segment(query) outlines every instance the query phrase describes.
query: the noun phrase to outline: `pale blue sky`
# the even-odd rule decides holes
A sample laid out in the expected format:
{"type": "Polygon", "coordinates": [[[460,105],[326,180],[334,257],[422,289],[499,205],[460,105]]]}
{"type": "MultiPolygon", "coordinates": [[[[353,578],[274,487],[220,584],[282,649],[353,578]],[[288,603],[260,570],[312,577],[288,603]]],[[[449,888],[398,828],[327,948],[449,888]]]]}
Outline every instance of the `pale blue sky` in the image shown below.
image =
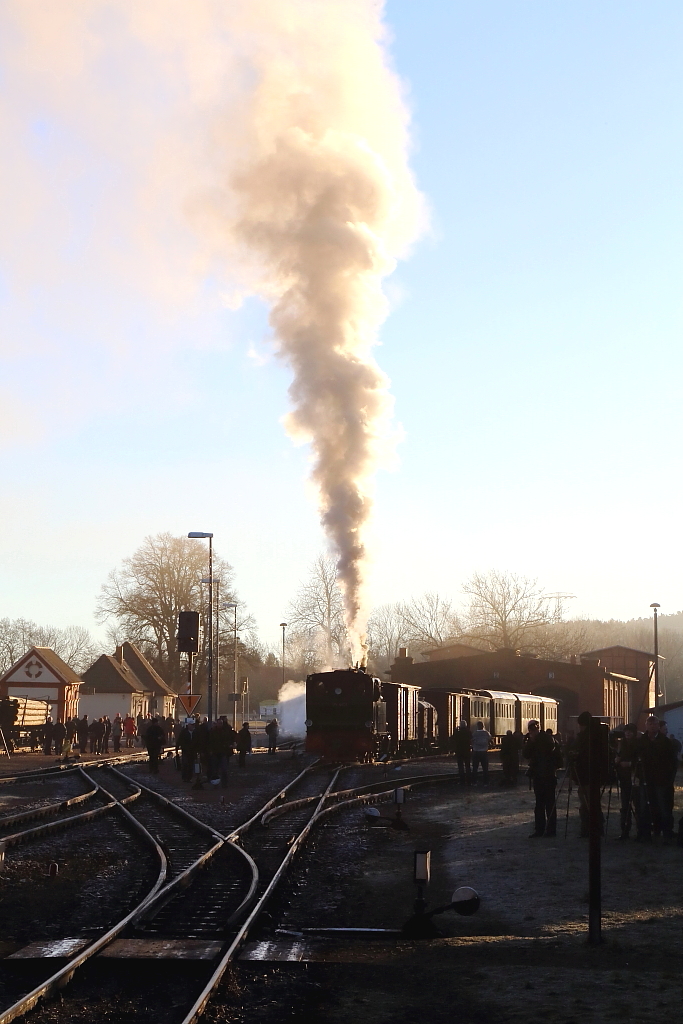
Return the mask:
{"type": "MultiPolygon", "coordinates": [[[[474,570],[507,569],[537,577],[548,590],[577,594],[571,610],[605,618],[646,614],[655,599],[665,612],[683,608],[679,546],[682,223],[681,142],[683,11],[679,3],[388,1],[395,67],[407,86],[413,117],[413,169],[431,210],[431,229],[387,284],[394,308],[382,330],[378,359],[391,378],[397,417],[405,433],[396,470],[378,475],[374,596],[376,604],[435,590],[459,600],[461,581],[474,570]]],[[[288,371],[270,356],[265,310],[253,299],[237,313],[217,308],[207,281],[206,302],[173,317],[97,273],[83,240],[107,186],[118,187],[117,167],[80,154],[81,140],[43,115],[36,103],[24,140],[38,166],[58,158],[67,267],[56,277],[37,270],[33,287],[20,291],[0,277],[5,362],[2,379],[14,427],[1,452],[3,486],[0,615],[26,616],[43,623],[92,625],[95,596],[106,575],[150,533],[214,530],[218,551],[235,565],[238,588],[256,618],[263,639],[275,641],[286,606],[323,542],[306,485],[306,453],[286,438],[279,419],[287,412],[288,371]]],[[[25,251],[42,267],[42,242],[37,228],[25,251]]]]}

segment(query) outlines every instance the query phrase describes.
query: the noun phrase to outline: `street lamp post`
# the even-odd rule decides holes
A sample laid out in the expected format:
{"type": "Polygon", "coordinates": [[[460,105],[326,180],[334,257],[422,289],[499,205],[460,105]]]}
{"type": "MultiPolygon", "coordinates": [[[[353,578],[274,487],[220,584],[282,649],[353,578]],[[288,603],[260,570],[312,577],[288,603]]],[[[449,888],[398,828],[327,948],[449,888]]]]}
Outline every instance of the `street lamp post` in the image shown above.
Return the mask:
{"type": "Polygon", "coordinates": [[[660,689],[659,684],[659,667],[658,644],[658,616],[657,609],[661,607],[659,603],[653,603],[649,606],[653,609],[654,617],[654,657],[655,661],[654,670],[655,689],[654,702],[655,709],[659,704],[660,689]]]}
{"type": "Polygon", "coordinates": [[[286,671],[285,668],[285,631],[287,626],[287,622],[281,622],[280,626],[282,630],[282,686],[284,687],[286,680],[285,675],[286,671]]]}
{"type": "Polygon", "coordinates": [[[208,576],[209,586],[208,641],[207,675],[208,691],[207,697],[208,709],[208,720],[210,725],[213,720],[213,576],[212,545],[213,533],[192,531],[187,534],[189,539],[209,539],[209,572],[208,576]]]}
{"type": "Polygon", "coordinates": [[[226,602],[221,605],[221,608],[226,609],[230,608],[234,609],[234,642],[233,665],[234,673],[233,696],[233,729],[236,729],[237,712],[236,712],[238,689],[238,663],[237,640],[237,603],[233,602],[226,602]]]}

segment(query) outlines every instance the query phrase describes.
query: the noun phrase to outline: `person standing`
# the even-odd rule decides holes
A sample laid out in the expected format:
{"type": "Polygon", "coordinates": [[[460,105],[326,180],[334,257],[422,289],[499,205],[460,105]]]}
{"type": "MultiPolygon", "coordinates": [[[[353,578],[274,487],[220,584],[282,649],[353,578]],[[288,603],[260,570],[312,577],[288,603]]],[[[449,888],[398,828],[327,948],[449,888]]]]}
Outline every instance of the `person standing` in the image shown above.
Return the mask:
{"type": "Polygon", "coordinates": [[[46,721],[43,727],[42,734],[43,753],[48,756],[52,753],[52,747],[54,727],[51,716],[48,716],[46,721]]]}
{"type": "Polygon", "coordinates": [[[561,754],[554,741],[552,734],[541,732],[538,721],[532,720],[528,724],[528,732],[522,752],[525,759],[529,761],[529,775],[533,783],[535,798],[535,828],[530,838],[556,836],[556,821],[557,817],[556,804],[556,769],[561,766],[561,754]]]}
{"type": "Polygon", "coordinates": [[[86,753],[87,744],[89,733],[89,723],[87,714],[84,714],[82,718],[78,720],[77,731],[77,737],[80,753],[82,755],[86,753]]]}
{"type": "Polygon", "coordinates": [[[276,752],[278,735],[278,723],[276,718],[274,718],[265,726],[265,731],[268,737],[268,754],[275,754],[276,752]]]}
{"type": "Polygon", "coordinates": [[[55,750],[55,756],[62,756],[64,742],[66,735],[66,727],[61,721],[57,721],[53,727],[53,739],[55,750]]]}
{"type": "Polygon", "coordinates": [[[516,739],[511,730],[507,730],[506,735],[502,737],[500,749],[501,751],[501,760],[503,775],[503,785],[512,786],[516,786],[519,769],[519,750],[516,739]]]}
{"type": "Polygon", "coordinates": [[[237,734],[236,743],[235,743],[238,753],[238,762],[240,767],[244,768],[246,765],[246,756],[252,749],[252,737],[247,722],[244,722],[242,728],[237,734]]]}
{"type": "Polygon", "coordinates": [[[165,739],[165,731],[159,723],[157,719],[152,719],[147,726],[145,734],[145,743],[147,748],[149,759],[149,771],[153,774],[158,774],[159,759],[163,751],[165,739]]]}
{"type": "Polygon", "coordinates": [[[483,723],[479,720],[472,736],[471,742],[472,748],[472,779],[475,783],[479,765],[481,765],[482,771],[482,780],[484,785],[488,785],[488,752],[491,742],[491,736],[489,732],[484,729],[483,723]]]}
{"type": "MultiPolygon", "coordinates": [[[[572,748],[570,761],[573,779],[576,783],[579,800],[580,832],[580,838],[587,838],[589,834],[589,814],[590,744],[589,727],[592,717],[591,712],[585,711],[578,715],[577,722],[579,731],[572,748]]],[[[600,828],[600,834],[604,834],[604,815],[600,806],[599,810],[600,828]]],[[[600,777],[601,786],[607,779],[600,777]]]]}
{"type": "Polygon", "coordinates": [[[459,780],[461,784],[471,784],[471,738],[467,723],[463,720],[458,728],[453,735],[453,750],[458,763],[458,768],[459,780]]]}
{"type": "Polygon", "coordinates": [[[76,715],[68,721],[66,728],[66,734],[67,746],[66,751],[67,755],[72,752],[76,739],[78,724],[78,719],[76,715]]]}
{"type": "Polygon", "coordinates": [[[183,781],[188,782],[192,781],[195,756],[195,751],[194,732],[196,727],[194,719],[188,717],[181,728],[176,739],[176,758],[180,752],[181,762],[181,776],[183,781]]]}
{"type": "Polygon", "coordinates": [[[218,722],[215,730],[212,736],[216,759],[217,769],[219,775],[222,788],[226,788],[228,784],[228,771],[230,760],[234,753],[234,746],[236,735],[226,718],[222,717],[218,722]]]}
{"type": "Polygon", "coordinates": [[[109,740],[112,729],[112,724],[108,716],[105,715],[103,719],[103,724],[104,728],[103,732],[102,751],[105,755],[109,753],[109,740]]]}
{"type": "Polygon", "coordinates": [[[116,714],[112,727],[111,734],[113,742],[113,750],[115,754],[120,752],[121,740],[123,733],[123,721],[119,713],[116,714]]]}
{"type": "Polygon", "coordinates": [[[639,766],[642,780],[640,809],[641,819],[639,838],[647,841],[653,835],[663,834],[667,838],[674,838],[672,802],[670,800],[670,789],[677,766],[676,754],[667,737],[661,733],[659,720],[654,716],[647,718],[645,731],[638,741],[639,766]]]}
{"type": "Polygon", "coordinates": [[[123,725],[123,730],[126,740],[126,747],[131,749],[134,745],[134,740],[137,732],[135,720],[129,713],[124,720],[123,725]]]}
{"type": "Polygon", "coordinates": [[[624,727],[624,736],[618,740],[617,751],[615,758],[615,765],[620,792],[620,840],[629,840],[632,823],[633,775],[638,755],[638,749],[636,727],[629,724],[624,727]]]}

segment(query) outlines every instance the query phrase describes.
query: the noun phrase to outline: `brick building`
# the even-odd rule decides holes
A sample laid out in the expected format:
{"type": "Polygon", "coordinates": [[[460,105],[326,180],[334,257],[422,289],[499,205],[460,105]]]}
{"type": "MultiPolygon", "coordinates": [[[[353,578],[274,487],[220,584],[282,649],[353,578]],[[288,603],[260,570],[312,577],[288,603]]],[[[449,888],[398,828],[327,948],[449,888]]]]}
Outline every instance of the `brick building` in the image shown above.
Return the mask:
{"type": "Polygon", "coordinates": [[[575,718],[583,709],[609,719],[612,726],[629,720],[634,710],[633,693],[639,694],[639,678],[613,670],[593,652],[587,658],[572,662],[548,660],[519,655],[511,649],[485,653],[470,647],[471,654],[462,652],[466,645],[453,645],[460,649],[454,657],[442,657],[447,649],[425,652],[429,661],[415,663],[402,648],[391,668],[391,681],[416,684],[422,687],[445,689],[460,687],[472,689],[506,691],[516,693],[533,693],[560,701],[558,727],[561,732],[575,731],[575,718]]]}
{"type": "MultiPolygon", "coordinates": [[[[618,645],[587,652],[581,656],[582,660],[597,660],[613,672],[635,677],[636,682],[631,685],[631,720],[637,722],[639,728],[643,728],[648,709],[657,703],[655,696],[655,655],[651,653],[618,645]]],[[[660,662],[664,660],[660,654],[660,662]]]]}

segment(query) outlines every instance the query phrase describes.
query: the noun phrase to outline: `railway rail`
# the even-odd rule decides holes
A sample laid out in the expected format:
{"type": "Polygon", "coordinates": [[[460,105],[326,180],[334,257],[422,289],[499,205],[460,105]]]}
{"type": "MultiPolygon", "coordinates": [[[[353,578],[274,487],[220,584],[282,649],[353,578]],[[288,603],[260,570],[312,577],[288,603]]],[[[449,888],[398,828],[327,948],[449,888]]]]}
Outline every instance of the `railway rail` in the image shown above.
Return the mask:
{"type": "Polygon", "coordinates": [[[117,1006],[108,1008],[107,1020],[113,1023],[155,1019],[142,995],[132,961],[152,965],[161,992],[169,992],[174,982],[183,981],[163,1019],[192,1024],[200,1018],[230,962],[236,958],[290,864],[317,822],[338,809],[356,802],[377,802],[390,797],[396,785],[407,787],[456,778],[453,771],[430,772],[433,765],[415,766],[414,775],[401,777],[393,770],[375,772],[371,782],[357,785],[373,766],[308,767],[266,802],[255,815],[225,836],[183,809],[114,767],[100,764],[89,770],[79,768],[106,811],[118,813],[156,856],[157,878],[138,905],[97,938],[88,940],[65,964],[0,1012],[0,1024],[8,1024],[33,1010],[38,1021],[51,1019],[48,1004],[36,1010],[37,1004],[71,984],[60,1005],[59,1021],[85,1019],[78,1008],[102,986],[111,989],[116,978],[117,1006]]]}

